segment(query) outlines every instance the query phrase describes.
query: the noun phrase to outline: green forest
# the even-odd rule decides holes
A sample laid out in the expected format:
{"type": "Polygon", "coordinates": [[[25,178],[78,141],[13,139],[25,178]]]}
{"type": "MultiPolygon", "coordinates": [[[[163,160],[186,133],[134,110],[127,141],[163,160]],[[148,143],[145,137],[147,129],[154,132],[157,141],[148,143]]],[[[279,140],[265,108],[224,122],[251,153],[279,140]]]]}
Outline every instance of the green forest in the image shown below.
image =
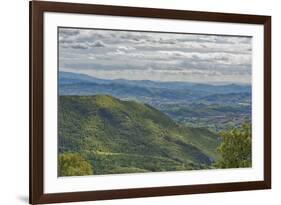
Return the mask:
{"type": "Polygon", "coordinates": [[[59,176],[71,176],[112,174],[191,170],[247,167],[251,167],[251,127],[249,123],[225,129],[218,132],[202,127],[194,127],[183,124],[176,121],[166,114],[148,104],[129,100],[121,100],[115,97],[108,95],[97,95],[85,96],[70,95],[59,97],[58,128],[59,176]]]}

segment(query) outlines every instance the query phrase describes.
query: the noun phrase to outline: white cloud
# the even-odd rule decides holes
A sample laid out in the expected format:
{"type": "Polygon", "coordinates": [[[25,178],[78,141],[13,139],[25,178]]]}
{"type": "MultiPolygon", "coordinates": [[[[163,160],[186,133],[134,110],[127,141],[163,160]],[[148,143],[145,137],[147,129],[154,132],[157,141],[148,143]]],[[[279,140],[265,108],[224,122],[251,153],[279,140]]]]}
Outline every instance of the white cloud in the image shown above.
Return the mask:
{"type": "Polygon", "coordinates": [[[60,69],[86,73],[104,78],[132,78],[156,80],[167,80],[202,81],[215,82],[223,79],[230,83],[250,82],[251,78],[252,50],[251,38],[247,37],[222,36],[208,35],[182,34],[118,31],[87,29],[76,29],[60,28],[59,33],[59,45],[60,69]]]}

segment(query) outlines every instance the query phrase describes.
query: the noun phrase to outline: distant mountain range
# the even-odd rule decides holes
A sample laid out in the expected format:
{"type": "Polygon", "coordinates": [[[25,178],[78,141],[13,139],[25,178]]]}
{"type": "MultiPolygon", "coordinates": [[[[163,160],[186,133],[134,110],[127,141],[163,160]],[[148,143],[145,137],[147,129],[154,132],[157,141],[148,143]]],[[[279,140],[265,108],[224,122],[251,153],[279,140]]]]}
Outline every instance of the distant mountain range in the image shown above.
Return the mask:
{"type": "Polygon", "coordinates": [[[225,94],[245,93],[243,95],[251,95],[251,85],[238,85],[234,84],[222,85],[200,84],[187,82],[159,82],[147,80],[136,80],[114,79],[116,80],[101,79],[82,74],[66,72],[59,72],[59,95],[87,95],[106,94],[121,98],[151,98],[167,100],[199,100],[215,94],[216,95],[220,94],[221,98],[225,94]]]}

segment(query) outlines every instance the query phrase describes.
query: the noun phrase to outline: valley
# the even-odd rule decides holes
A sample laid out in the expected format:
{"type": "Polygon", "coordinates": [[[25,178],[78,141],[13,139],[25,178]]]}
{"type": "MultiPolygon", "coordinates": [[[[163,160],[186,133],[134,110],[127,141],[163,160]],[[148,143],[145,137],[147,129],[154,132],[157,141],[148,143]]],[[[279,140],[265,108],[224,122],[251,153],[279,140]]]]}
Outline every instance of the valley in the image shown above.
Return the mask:
{"type": "Polygon", "coordinates": [[[111,80],[95,78],[87,75],[65,72],[60,72],[59,79],[60,84],[59,95],[71,95],[88,96],[100,94],[107,94],[123,100],[140,102],[148,104],[163,112],[179,123],[197,127],[206,127],[212,131],[217,132],[224,129],[235,126],[240,126],[245,122],[251,122],[251,86],[247,85],[238,85],[234,84],[220,85],[215,85],[201,84],[182,82],[158,82],[145,80],[141,81],[136,81],[120,79],[111,80]]]}

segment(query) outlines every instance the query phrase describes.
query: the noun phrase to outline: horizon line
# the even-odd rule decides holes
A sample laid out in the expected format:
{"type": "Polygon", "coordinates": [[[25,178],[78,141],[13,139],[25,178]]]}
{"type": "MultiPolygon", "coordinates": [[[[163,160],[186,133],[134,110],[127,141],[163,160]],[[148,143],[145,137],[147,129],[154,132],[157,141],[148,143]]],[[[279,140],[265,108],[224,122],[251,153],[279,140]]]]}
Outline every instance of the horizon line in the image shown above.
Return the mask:
{"type": "Polygon", "coordinates": [[[111,81],[118,80],[135,81],[147,81],[161,83],[188,83],[195,84],[212,85],[216,86],[231,85],[249,86],[253,86],[252,85],[251,83],[231,82],[204,82],[186,81],[164,81],[158,80],[142,79],[136,80],[121,78],[113,78],[115,79],[103,78],[97,77],[92,75],[79,72],[67,71],[61,70],[61,72],[58,68],[58,73],[62,72],[67,73],[69,73],[83,75],[93,78],[95,78],[99,80],[107,80],[111,81]]]}

